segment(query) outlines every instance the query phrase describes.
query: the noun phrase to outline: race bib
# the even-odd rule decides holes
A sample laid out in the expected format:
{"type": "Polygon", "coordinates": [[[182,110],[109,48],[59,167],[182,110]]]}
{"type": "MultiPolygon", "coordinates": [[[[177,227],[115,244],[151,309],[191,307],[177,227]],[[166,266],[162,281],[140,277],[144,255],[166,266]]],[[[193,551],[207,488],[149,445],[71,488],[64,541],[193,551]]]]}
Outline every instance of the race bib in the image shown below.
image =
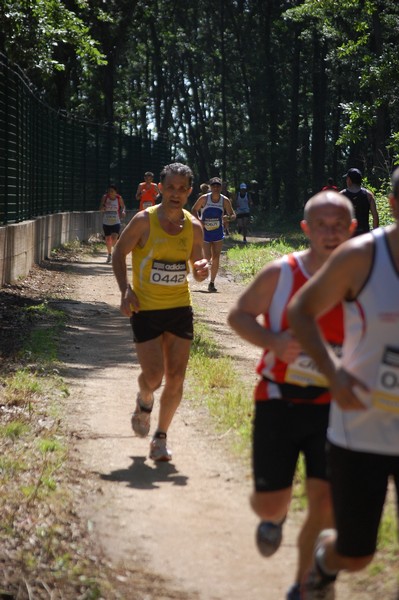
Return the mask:
{"type": "Polygon", "coordinates": [[[170,286],[179,285],[183,284],[187,278],[187,269],[185,261],[173,262],[173,263],[156,260],[153,260],[150,276],[150,282],[154,284],[170,286]]]}
{"type": "MultiPolygon", "coordinates": [[[[308,386],[329,387],[328,381],[322,373],[318,369],[313,360],[306,353],[301,353],[294,362],[288,365],[284,381],[293,384],[300,386],[308,386]]],[[[338,358],[342,355],[342,347],[337,345],[331,345],[331,347],[338,358]]]]}
{"type": "Polygon", "coordinates": [[[216,218],[213,219],[209,218],[204,220],[204,226],[207,231],[210,231],[218,229],[220,226],[220,220],[216,218]]]}
{"type": "Polygon", "coordinates": [[[399,413],[399,347],[386,347],[384,351],[383,358],[378,370],[376,386],[371,395],[372,404],[376,408],[390,412],[399,413]]]}
{"type": "Polygon", "coordinates": [[[149,207],[153,206],[153,202],[151,201],[144,201],[143,204],[143,209],[145,209],[149,207]]]}
{"type": "Polygon", "coordinates": [[[117,212],[113,211],[105,211],[104,216],[103,223],[107,225],[113,225],[119,223],[118,214],[117,212]]]}

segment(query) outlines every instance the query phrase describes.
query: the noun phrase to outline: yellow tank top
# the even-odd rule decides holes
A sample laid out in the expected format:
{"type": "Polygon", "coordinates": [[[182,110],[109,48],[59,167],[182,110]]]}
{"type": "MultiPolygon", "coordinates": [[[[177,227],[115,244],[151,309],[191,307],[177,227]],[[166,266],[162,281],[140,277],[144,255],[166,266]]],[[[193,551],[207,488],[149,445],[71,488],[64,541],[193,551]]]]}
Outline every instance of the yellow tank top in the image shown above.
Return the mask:
{"type": "Polygon", "coordinates": [[[132,254],[133,288],[140,302],[140,310],[156,310],[188,306],[192,304],[188,281],[189,266],[187,261],[191,255],[194,240],[192,217],[188,211],[183,210],[184,217],[183,228],[177,235],[171,235],[164,231],[160,224],[157,212],[158,206],[154,206],[146,209],[149,215],[150,225],[149,237],[143,248],[137,246],[133,249],[132,254]]]}

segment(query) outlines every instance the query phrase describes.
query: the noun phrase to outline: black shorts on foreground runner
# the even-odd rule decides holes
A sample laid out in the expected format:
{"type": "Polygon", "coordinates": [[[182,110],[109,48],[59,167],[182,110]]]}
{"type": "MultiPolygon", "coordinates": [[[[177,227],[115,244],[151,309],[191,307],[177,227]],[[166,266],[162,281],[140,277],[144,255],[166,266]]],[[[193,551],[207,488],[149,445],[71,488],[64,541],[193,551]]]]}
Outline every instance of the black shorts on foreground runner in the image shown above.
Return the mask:
{"type": "Polygon", "coordinates": [[[399,457],[386,455],[348,450],[329,443],[327,447],[327,456],[328,470],[334,483],[332,487],[335,521],[338,534],[336,548],[341,555],[351,557],[371,556],[376,549],[378,531],[382,512],[387,491],[389,476],[393,476],[397,490],[399,489],[399,457]]]}
{"type": "Polygon", "coordinates": [[[303,404],[296,404],[279,398],[278,400],[256,401],[253,435],[253,469],[256,492],[266,492],[275,491],[286,488],[292,485],[298,458],[301,451],[304,455],[306,464],[306,477],[327,480],[326,454],[325,449],[329,410],[329,405],[303,404]]]}
{"type": "Polygon", "coordinates": [[[181,338],[191,340],[193,339],[193,311],[191,306],[181,307],[168,309],[141,311],[133,314],[130,320],[133,332],[133,339],[135,343],[142,343],[156,338],[166,332],[172,333],[174,335],[181,338]]]}

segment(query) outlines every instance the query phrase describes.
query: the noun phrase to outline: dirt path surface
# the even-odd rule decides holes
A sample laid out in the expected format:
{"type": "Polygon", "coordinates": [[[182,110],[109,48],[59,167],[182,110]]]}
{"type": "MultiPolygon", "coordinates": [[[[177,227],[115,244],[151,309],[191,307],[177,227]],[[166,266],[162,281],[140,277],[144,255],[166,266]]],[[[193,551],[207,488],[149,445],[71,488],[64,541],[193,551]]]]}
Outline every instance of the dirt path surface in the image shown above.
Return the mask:
{"type": "MultiPolygon", "coordinates": [[[[131,596],[125,600],[175,598],[195,600],[271,600],[283,598],[294,577],[296,557],[295,542],[302,516],[293,512],[286,523],[282,548],[273,558],[265,560],[255,551],[254,536],[257,519],[250,511],[248,499],[251,488],[250,465],[231,456],[226,443],[227,435],[216,434],[204,408],[194,408],[184,399],[168,432],[174,461],[157,465],[148,459],[149,439],[134,438],[129,425],[137,389],[136,379],[139,371],[133,347],[129,322],[119,314],[119,295],[110,265],[104,264],[105,254],[82,259],[68,266],[66,278],[70,300],[58,302],[70,317],[62,342],[63,376],[70,389],[67,419],[76,441],[75,452],[83,473],[96,480],[95,492],[88,497],[86,506],[80,507],[81,514],[86,518],[102,550],[113,565],[143,569],[150,573],[146,595],[136,595],[133,579],[131,596]],[[152,589],[151,580],[159,583],[152,589]]],[[[254,366],[259,354],[258,350],[238,340],[226,325],[227,312],[242,288],[222,275],[217,281],[219,293],[209,295],[204,284],[192,283],[194,301],[202,317],[213,330],[216,341],[235,359],[242,376],[255,381],[254,366]]],[[[374,595],[347,593],[344,578],[338,587],[340,599],[372,599],[374,595]]],[[[151,432],[156,424],[156,401],[151,432]]]]}

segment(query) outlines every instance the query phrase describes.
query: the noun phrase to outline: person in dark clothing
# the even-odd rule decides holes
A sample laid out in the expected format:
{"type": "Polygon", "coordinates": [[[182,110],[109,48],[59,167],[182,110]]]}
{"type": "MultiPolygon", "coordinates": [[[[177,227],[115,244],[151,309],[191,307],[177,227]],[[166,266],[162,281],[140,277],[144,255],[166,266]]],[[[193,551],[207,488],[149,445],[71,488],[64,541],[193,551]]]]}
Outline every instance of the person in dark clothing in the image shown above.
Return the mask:
{"type": "Polygon", "coordinates": [[[350,199],[354,207],[356,219],[358,223],[357,228],[354,235],[359,235],[370,231],[369,218],[370,211],[372,215],[373,225],[373,230],[379,226],[379,218],[374,197],[370,191],[361,186],[362,180],[362,173],[356,168],[350,168],[344,176],[346,179],[346,188],[340,191],[350,199]]]}

